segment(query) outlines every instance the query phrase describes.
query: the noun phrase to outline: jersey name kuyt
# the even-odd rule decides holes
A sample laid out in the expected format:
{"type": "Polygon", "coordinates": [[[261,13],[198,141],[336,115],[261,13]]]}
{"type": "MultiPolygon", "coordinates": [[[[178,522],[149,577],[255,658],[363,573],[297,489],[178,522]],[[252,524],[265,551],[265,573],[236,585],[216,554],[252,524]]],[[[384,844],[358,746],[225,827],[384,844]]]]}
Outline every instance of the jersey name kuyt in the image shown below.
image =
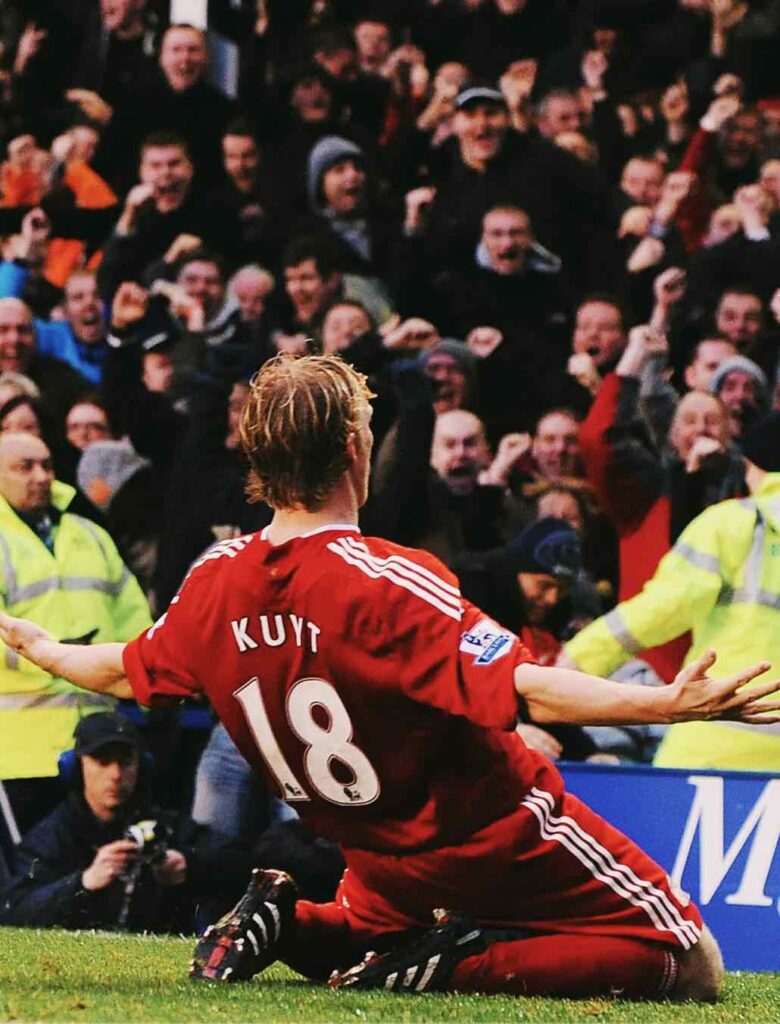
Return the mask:
{"type": "Polygon", "coordinates": [[[466,834],[497,815],[511,813],[523,791],[544,771],[512,731],[518,714],[513,671],[531,656],[518,640],[461,597],[455,577],[433,557],[341,527],[313,532],[275,547],[260,534],[215,546],[194,566],[165,618],[126,649],[125,664],[137,698],[147,704],[205,693],[242,753],[319,834],[362,848],[413,848],[466,834]]]}

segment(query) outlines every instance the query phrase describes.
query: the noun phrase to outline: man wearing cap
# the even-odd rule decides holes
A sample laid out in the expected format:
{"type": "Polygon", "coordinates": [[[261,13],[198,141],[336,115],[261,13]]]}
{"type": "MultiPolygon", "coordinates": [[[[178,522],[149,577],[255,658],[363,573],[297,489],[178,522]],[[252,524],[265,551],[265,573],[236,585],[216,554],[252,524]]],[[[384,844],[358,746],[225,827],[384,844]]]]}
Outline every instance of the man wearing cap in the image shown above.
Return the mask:
{"type": "MultiPolygon", "coordinates": [[[[98,525],[69,511],[76,489],[54,479],[49,448],[32,434],[7,433],[0,436],[0,605],[7,611],[14,609],[49,629],[63,640],[126,640],[151,623],[149,608],[138,584],[124,564],[109,534],[98,525]]],[[[114,703],[100,696],[85,695],[63,680],[55,678],[3,647],[0,653],[0,773],[22,832],[41,817],[57,802],[57,755],[66,747],[79,717],[114,703]]]]}
{"type": "Polygon", "coordinates": [[[148,791],[150,767],[144,755],[139,734],[129,718],[114,712],[100,712],[82,719],[75,729],[75,748],[61,757],[61,780],[68,789],[66,799],[26,835],[15,853],[11,880],[0,896],[0,924],[42,927],[91,928],[122,928],[135,931],[193,931],[196,904],[207,902],[203,912],[214,917],[240,893],[251,866],[249,856],[240,847],[179,813],[161,811],[152,804],[148,791]]]}
{"type": "Polygon", "coordinates": [[[511,130],[509,114],[502,92],[488,83],[467,82],[456,95],[451,160],[438,180],[430,212],[416,228],[407,217],[406,234],[426,231],[426,246],[442,258],[444,266],[468,266],[480,236],[481,218],[496,203],[509,201],[523,209],[532,220],[539,243],[561,256],[564,268],[582,283],[595,287],[608,284],[614,246],[612,218],[607,187],[596,171],[547,140],[511,130]]]}
{"type": "MultiPolygon", "coordinates": [[[[567,663],[587,672],[597,671],[608,675],[639,652],[692,630],[692,643],[685,662],[692,663],[705,648],[714,647],[718,650],[717,675],[724,677],[745,659],[759,656],[771,664],[770,672],[780,669],[780,434],[780,412],[773,412],[749,431],[742,440],[750,499],[724,501],[705,510],[684,530],[640,593],[584,629],[565,648],[567,663]]],[[[776,726],[744,731],[719,722],[671,726],[654,763],[673,767],[780,771],[780,734],[776,726]]]]}

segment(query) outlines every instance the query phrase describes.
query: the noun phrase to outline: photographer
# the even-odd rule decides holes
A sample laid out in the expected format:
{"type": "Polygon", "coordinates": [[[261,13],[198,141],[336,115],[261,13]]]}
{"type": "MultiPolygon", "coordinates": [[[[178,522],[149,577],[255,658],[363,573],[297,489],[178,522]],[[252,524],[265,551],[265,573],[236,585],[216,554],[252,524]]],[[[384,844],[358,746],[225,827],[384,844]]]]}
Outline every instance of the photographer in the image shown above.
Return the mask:
{"type": "Polygon", "coordinates": [[[214,920],[237,899],[251,868],[249,855],[238,844],[195,823],[186,816],[154,807],[146,794],[150,766],[134,724],[119,713],[96,713],[81,719],[75,731],[75,748],[60,757],[61,776],[70,789],[67,799],[24,837],[11,866],[11,881],[0,896],[0,924],[45,927],[120,929],[134,931],[193,932],[197,910],[199,923],[214,920]]]}

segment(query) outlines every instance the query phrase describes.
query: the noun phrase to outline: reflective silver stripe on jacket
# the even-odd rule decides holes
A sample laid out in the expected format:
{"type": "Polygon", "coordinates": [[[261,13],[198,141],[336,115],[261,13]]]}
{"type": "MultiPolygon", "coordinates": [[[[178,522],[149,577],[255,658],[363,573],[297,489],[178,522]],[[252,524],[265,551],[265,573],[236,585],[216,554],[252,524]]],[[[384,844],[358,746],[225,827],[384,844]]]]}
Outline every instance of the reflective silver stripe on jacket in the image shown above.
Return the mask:
{"type": "Polygon", "coordinates": [[[10,545],[4,535],[0,531],[0,558],[2,561],[3,570],[5,578],[5,593],[6,599],[8,602],[10,592],[16,589],[17,583],[17,577],[15,568],[12,561],[10,545]]]}
{"type": "Polygon", "coordinates": [[[129,576],[129,570],[125,569],[119,581],[113,582],[95,577],[83,576],[54,576],[36,581],[24,586],[16,586],[7,596],[7,601],[9,605],[38,598],[49,592],[60,590],[73,592],[82,591],[95,591],[107,594],[115,598],[119,596],[129,576]]]}
{"type": "MultiPolygon", "coordinates": [[[[0,556],[5,577],[5,596],[7,605],[12,606],[23,601],[33,600],[49,592],[57,590],[72,591],[97,591],[118,598],[131,574],[126,565],[119,579],[115,582],[96,577],[84,576],[53,576],[22,586],[18,582],[18,577],[12,559],[11,548],[7,539],[0,532],[0,556]]],[[[108,563],[108,552],[96,527],[86,519],[70,513],[93,539],[108,563]]]]}
{"type": "Polygon", "coordinates": [[[615,608],[604,616],[604,623],[615,640],[628,652],[632,654],[636,654],[645,649],[645,645],[639,642],[630,632],[621,613],[615,608]]]}
{"type": "Polygon", "coordinates": [[[104,707],[113,708],[116,700],[108,695],[93,693],[62,693],[48,694],[34,693],[0,694],[0,712],[7,711],[60,708],[65,707],[104,707]]]}
{"type": "Polygon", "coordinates": [[[756,506],[756,520],[751,548],[745,561],[742,587],[735,588],[725,585],[718,596],[718,605],[742,603],[758,605],[780,611],[780,594],[764,590],[760,587],[760,582],[767,531],[767,524],[759,509],[756,506]]]}
{"type": "Polygon", "coordinates": [[[687,562],[695,567],[712,573],[716,575],[720,575],[720,563],[716,556],[697,550],[688,544],[680,542],[675,545],[673,549],[675,553],[681,557],[687,562]]]}

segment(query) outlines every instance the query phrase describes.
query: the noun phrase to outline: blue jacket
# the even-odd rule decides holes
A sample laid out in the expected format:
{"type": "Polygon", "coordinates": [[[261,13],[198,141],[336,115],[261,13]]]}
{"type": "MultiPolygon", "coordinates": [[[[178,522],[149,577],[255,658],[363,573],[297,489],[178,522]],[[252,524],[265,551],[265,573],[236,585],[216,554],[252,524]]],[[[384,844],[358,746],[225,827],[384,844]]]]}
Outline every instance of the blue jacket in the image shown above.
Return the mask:
{"type": "MultiPolygon", "coordinates": [[[[34,323],[37,344],[36,349],[40,354],[56,358],[71,365],[88,381],[98,387],[102,381],[103,367],[108,349],[107,341],[89,345],[80,342],[75,336],[69,323],[62,321],[49,321],[35,318],[34,323]]],[[[12,297],[23,298],[23,291],[30,274],[29,269],[13,262],[4,261],[0,263],[0,298],[12,297]]]]}

